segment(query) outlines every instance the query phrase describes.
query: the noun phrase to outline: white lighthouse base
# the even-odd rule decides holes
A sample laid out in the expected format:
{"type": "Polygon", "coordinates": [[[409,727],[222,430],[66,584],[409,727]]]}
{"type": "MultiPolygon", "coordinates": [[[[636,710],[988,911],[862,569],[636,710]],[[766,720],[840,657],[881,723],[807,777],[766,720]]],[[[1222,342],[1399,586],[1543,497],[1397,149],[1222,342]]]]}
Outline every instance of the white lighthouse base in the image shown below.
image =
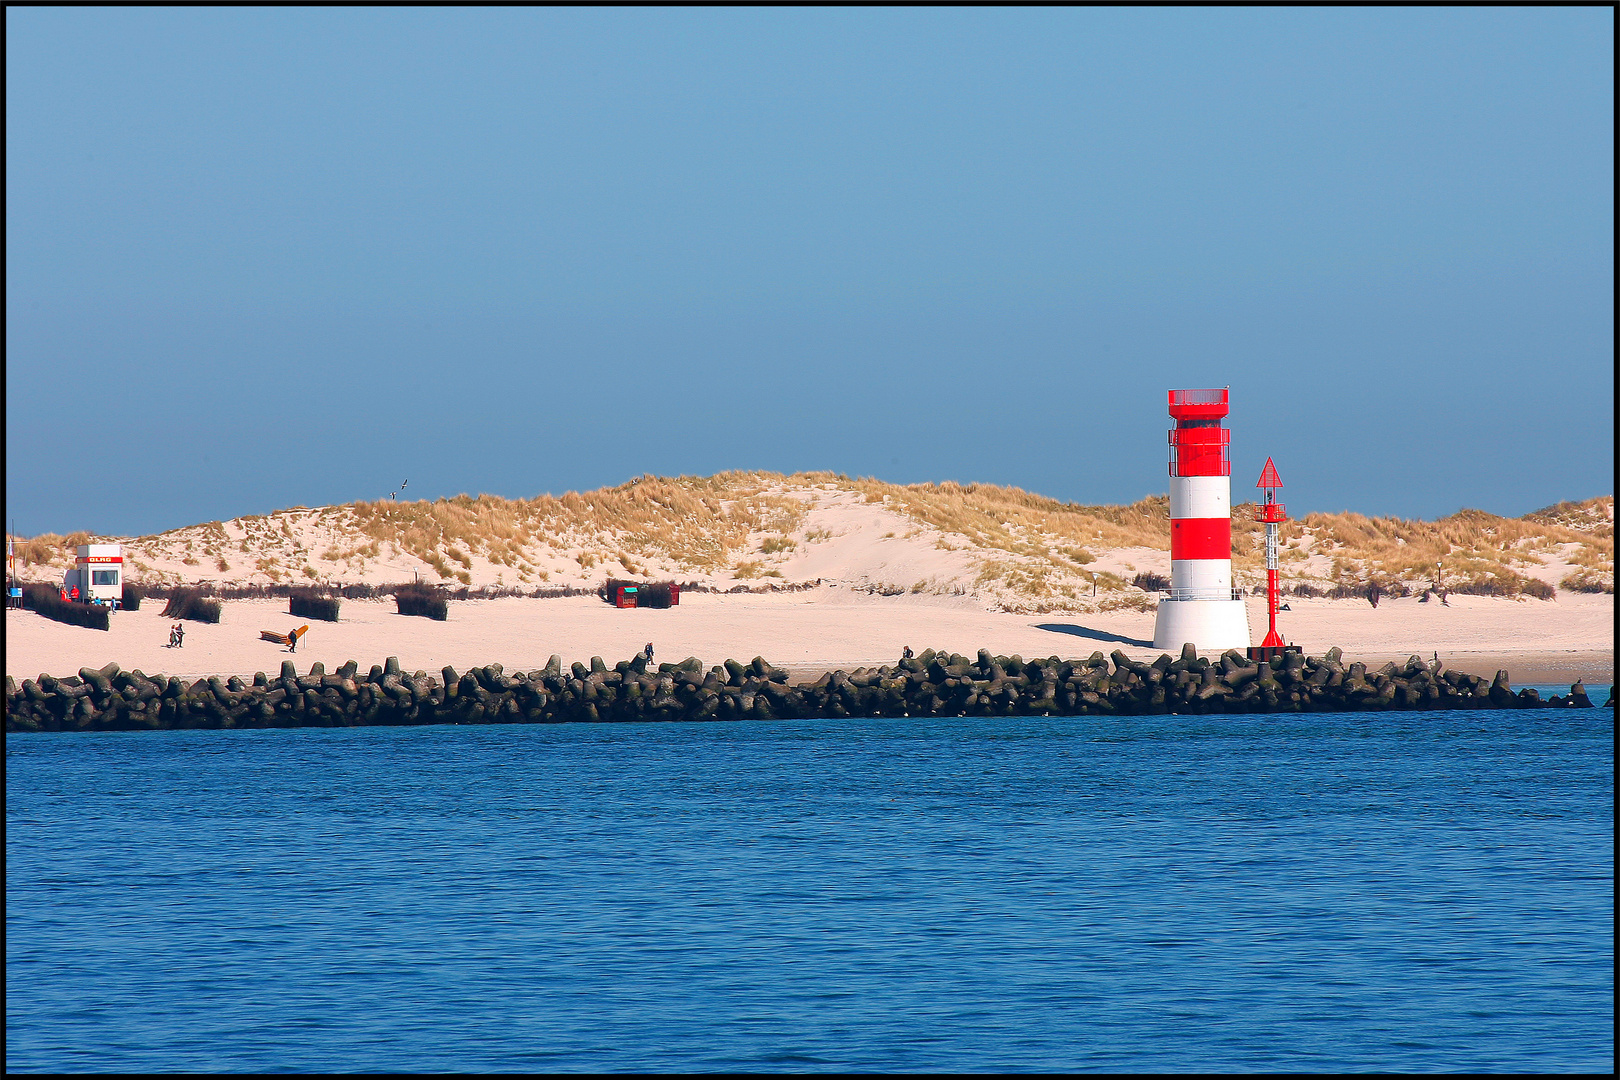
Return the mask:
{"type": "Polygon", "coordinates": [[[1199,652],[1220,652],[1230,649],[1247,649],[1251,644],[1246,607],[1244,600],[1176,600],[1164,599],[1158,604],[1153,647],[1172,653],[1178,652],[1185,643],[1192,643],[1199,652]]]}

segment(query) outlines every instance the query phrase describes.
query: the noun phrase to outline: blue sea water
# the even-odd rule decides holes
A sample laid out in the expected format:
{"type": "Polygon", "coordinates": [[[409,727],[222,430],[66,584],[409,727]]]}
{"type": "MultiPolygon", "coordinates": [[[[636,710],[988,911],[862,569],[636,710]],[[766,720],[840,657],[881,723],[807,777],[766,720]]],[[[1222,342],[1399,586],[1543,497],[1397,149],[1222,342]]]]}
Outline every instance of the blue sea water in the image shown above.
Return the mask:
{"type": "Polygon", "coordinates": [[[1599,710],[1347,715],[450,727],[15,735],[7,736],[7,1066],[9,1070],[759,1070],[1610,1070],[1613,1065],[1613,716],[1599,710]]]}

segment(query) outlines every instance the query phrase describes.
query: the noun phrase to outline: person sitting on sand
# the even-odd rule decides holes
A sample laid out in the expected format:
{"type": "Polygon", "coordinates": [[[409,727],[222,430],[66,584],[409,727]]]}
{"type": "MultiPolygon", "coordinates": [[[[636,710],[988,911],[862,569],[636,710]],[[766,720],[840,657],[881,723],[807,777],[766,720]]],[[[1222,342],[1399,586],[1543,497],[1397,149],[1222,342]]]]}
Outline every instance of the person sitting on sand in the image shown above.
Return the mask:
{"type": "Polygon", "coordinates": [[[912,659],[914,656],[913,650],[908,645],[904,645],[902,653],[902,659],[912,659]]]}

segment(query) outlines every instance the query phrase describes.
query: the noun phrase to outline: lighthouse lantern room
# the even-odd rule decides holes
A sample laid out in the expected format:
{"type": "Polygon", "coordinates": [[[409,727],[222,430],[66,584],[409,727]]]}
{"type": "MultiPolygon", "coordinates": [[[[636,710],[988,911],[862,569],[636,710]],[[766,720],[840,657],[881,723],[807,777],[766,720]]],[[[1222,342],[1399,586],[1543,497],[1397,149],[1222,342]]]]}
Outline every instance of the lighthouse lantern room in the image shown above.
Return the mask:
{"type": "Polygon", "coordinates": [[[1231,556],[1229,432],[1221,425],[1229,410],[1228,388],[1172,390],[1168,393],[1169,413],[1176,423],[1169,433],[1171,548],[1171,589],[1157,607],[1154,647],[1173,651],[1190,642],[1199,651],[1247,650],[1250,639],[1245,603],[1232,586],[1231,556]]]}

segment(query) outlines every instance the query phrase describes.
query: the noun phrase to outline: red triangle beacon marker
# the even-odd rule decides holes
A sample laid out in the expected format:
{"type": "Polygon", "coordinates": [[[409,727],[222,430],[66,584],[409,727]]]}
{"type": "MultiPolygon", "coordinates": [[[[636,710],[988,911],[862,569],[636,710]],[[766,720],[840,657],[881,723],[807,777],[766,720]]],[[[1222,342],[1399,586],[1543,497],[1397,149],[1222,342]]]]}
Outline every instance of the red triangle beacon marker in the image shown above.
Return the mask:
{"type": "Polygon", "coordinates": [[[1256,485],[1257,488],[1282,488],[1283,484],[1272,460],[1268,457],[1261,475],[1256,485]]]}

